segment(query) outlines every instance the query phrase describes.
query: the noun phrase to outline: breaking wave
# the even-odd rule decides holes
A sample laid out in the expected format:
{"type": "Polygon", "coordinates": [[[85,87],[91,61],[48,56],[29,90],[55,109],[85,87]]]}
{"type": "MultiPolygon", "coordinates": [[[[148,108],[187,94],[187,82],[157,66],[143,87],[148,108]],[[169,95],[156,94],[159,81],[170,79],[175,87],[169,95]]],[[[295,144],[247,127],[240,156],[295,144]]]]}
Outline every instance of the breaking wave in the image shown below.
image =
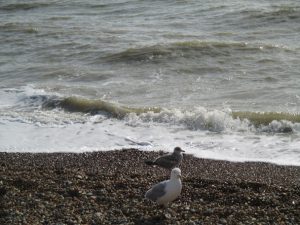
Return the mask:
{"type": "MultiPolygon", "coordinates": [[[[222,132],[228,130],[242,132],[248,131],[255,132],[282,133],[289,133],[300,130],[300,114],[289,113],[285,112],[246,112],[238,111],[232,112],[230,109],[226,110],[212,110],[202,107],[194,107],[190,109],[179,109],[175,108],[169,109],[158,107],[133,107],[123,106],[119,104],[101,100],[94,100],[76,97],[64,97],[41,95],[31,96],[22,100],[24,107],[38,108],[42,110],[46,110],[61,109],[70,113],[74,112],[95,115],[99,114],[109,118],[114,118],[125,121],[128,126],[142,126],[146,124],[153,123],[164,124],[168,126],[181,126],[189,130],[206,130],[214,132],[222,132]]],[[[19,104],[18,109],[22,108],[19,104]]]]}
{"type": "Polygon", "coordinates": [[[161,109],[155,107],[143,108],[133,108],[122,106],[101,100],[94,100],[86,99],[75,97],[68,97],[63,99],[52,99],[43,103],[43,108],[56,108],[58,107],[70,112],[78,112],[95,114],[99,113],[103,113],[109,116],[115,117],[120,119],[123,118],[130,113],[134,113],[139,114],[144,113],[150,111],[156,112],[161,109]]]}

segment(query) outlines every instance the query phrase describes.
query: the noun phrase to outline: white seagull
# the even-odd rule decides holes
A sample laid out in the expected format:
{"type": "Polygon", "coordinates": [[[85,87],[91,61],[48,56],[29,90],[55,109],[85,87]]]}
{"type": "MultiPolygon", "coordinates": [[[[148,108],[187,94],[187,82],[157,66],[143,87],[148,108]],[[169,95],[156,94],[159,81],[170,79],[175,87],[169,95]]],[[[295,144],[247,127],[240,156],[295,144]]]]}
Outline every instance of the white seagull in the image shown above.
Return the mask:
{"type": "Polygon", "coordinates": [[[182,189],[181,176],[181,170],[178,168],[174,168],[173,170],[172,168],[170,180],[166,180],[159,183],[155,185],[149,190],[146,192],[145,197],[150,200],[157,202],[159,205],[163,205],[167,208],[168,203],[176,199],[180,194],[182,189]]]}

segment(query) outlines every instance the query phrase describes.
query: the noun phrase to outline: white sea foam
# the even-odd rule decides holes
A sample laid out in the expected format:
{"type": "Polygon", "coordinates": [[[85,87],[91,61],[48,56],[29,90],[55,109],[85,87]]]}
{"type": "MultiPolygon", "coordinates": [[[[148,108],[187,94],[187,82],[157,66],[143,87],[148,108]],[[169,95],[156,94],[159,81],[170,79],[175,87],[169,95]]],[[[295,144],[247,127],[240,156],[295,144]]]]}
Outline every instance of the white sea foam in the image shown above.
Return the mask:
{"type": "Polygon", "coordinates": [[[191,110],[169,109],[163,109],[160,113],[150,112],[144,113],[140,115],[137,115],[133,113],[128,115],[125,119],[126,119],[128,125],[136,126],[139,123],[150,123],[148,122],[163,123],[169,125],[179,125],[184,127],[189,130],[208,130],[214,132],[221,132],[227,129],[234,130],[248,130],[250,125],[249,126],[249,121],[242,121],[238,119],[233,119],[230,108],[222,111],[218,110],[209,110],[203,107],[195,107],[191,110]]]}
{"type": "Polygon", "coordinates": [[[181,146],[189,153],[199,157],[230,160],[237,161],[265,161],[283,164],[300,165],[300,154],[298,148],[300,140],[298,136],[293,140],[288,136],[272,135],[264,134],[256,135],[252,133],[217,133],[208,131],[190,130],[185,129],[181,126],[165,126],[158,123],[147,124],[147,126],[128,126],[121,121],[116,119],[108,119],[101,122],[94,122],[95,118],[91,118],[91,122],[79,123],[68,123],[63,126],[56,125],[40,126],[36,123],[21,123],[17,120],[13,121],[9,121],[2,118],[0,122],[0,131],[1,135],[0,144],[0,151],[19,152],[75,152],[116,149],[131,147],[135,147],[145,150],[157,150],[159,149],[170,150],[177,146],[181,146]]]}

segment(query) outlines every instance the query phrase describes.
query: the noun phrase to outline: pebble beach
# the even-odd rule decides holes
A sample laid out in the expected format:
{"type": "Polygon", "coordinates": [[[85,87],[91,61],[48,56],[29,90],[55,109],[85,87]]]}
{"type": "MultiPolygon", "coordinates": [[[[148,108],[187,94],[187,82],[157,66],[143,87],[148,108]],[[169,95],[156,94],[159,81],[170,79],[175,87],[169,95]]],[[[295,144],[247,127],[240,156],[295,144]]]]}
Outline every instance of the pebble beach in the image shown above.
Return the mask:
{"type": "Polygon", "coordinates": [[[254,162],[235,162],[221,161],[197,158],[190,155],[185,155],[181,166],[183,187],[181,195],[166,208],[161,207],[156,204],[145,199],[144,194],[152,185],[169,178],[169,171],[160,168],[147,166],[144,161],[159,156],[166,152],[140,151],[136,149],[124,149],[108,151],[80,153],[0,153],[0,224],[121,224],[246,224],[300,224],[300,167],[290,166],[281,166],[273,164],[254,162]]]}

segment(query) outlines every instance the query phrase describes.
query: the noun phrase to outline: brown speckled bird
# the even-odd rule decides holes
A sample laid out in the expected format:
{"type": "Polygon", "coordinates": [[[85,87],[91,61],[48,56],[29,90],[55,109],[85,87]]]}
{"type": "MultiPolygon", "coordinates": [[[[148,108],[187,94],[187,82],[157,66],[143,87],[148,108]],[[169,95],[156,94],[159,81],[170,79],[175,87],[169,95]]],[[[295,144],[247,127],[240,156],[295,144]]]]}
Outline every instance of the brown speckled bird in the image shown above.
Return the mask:
{"type": "Polygon", "coordinates": [[[147,160],[144,162],[148,165],[155,165],[166,169],[170,169],[170,170],[176,167],[179,167],[180,163],[181,164],[183,157],[183,156],[182,152],[186,152],[179,147],[175,147],[173,153],[162,156],[157,158],[153,161],[149,160],[147,160]]]}

